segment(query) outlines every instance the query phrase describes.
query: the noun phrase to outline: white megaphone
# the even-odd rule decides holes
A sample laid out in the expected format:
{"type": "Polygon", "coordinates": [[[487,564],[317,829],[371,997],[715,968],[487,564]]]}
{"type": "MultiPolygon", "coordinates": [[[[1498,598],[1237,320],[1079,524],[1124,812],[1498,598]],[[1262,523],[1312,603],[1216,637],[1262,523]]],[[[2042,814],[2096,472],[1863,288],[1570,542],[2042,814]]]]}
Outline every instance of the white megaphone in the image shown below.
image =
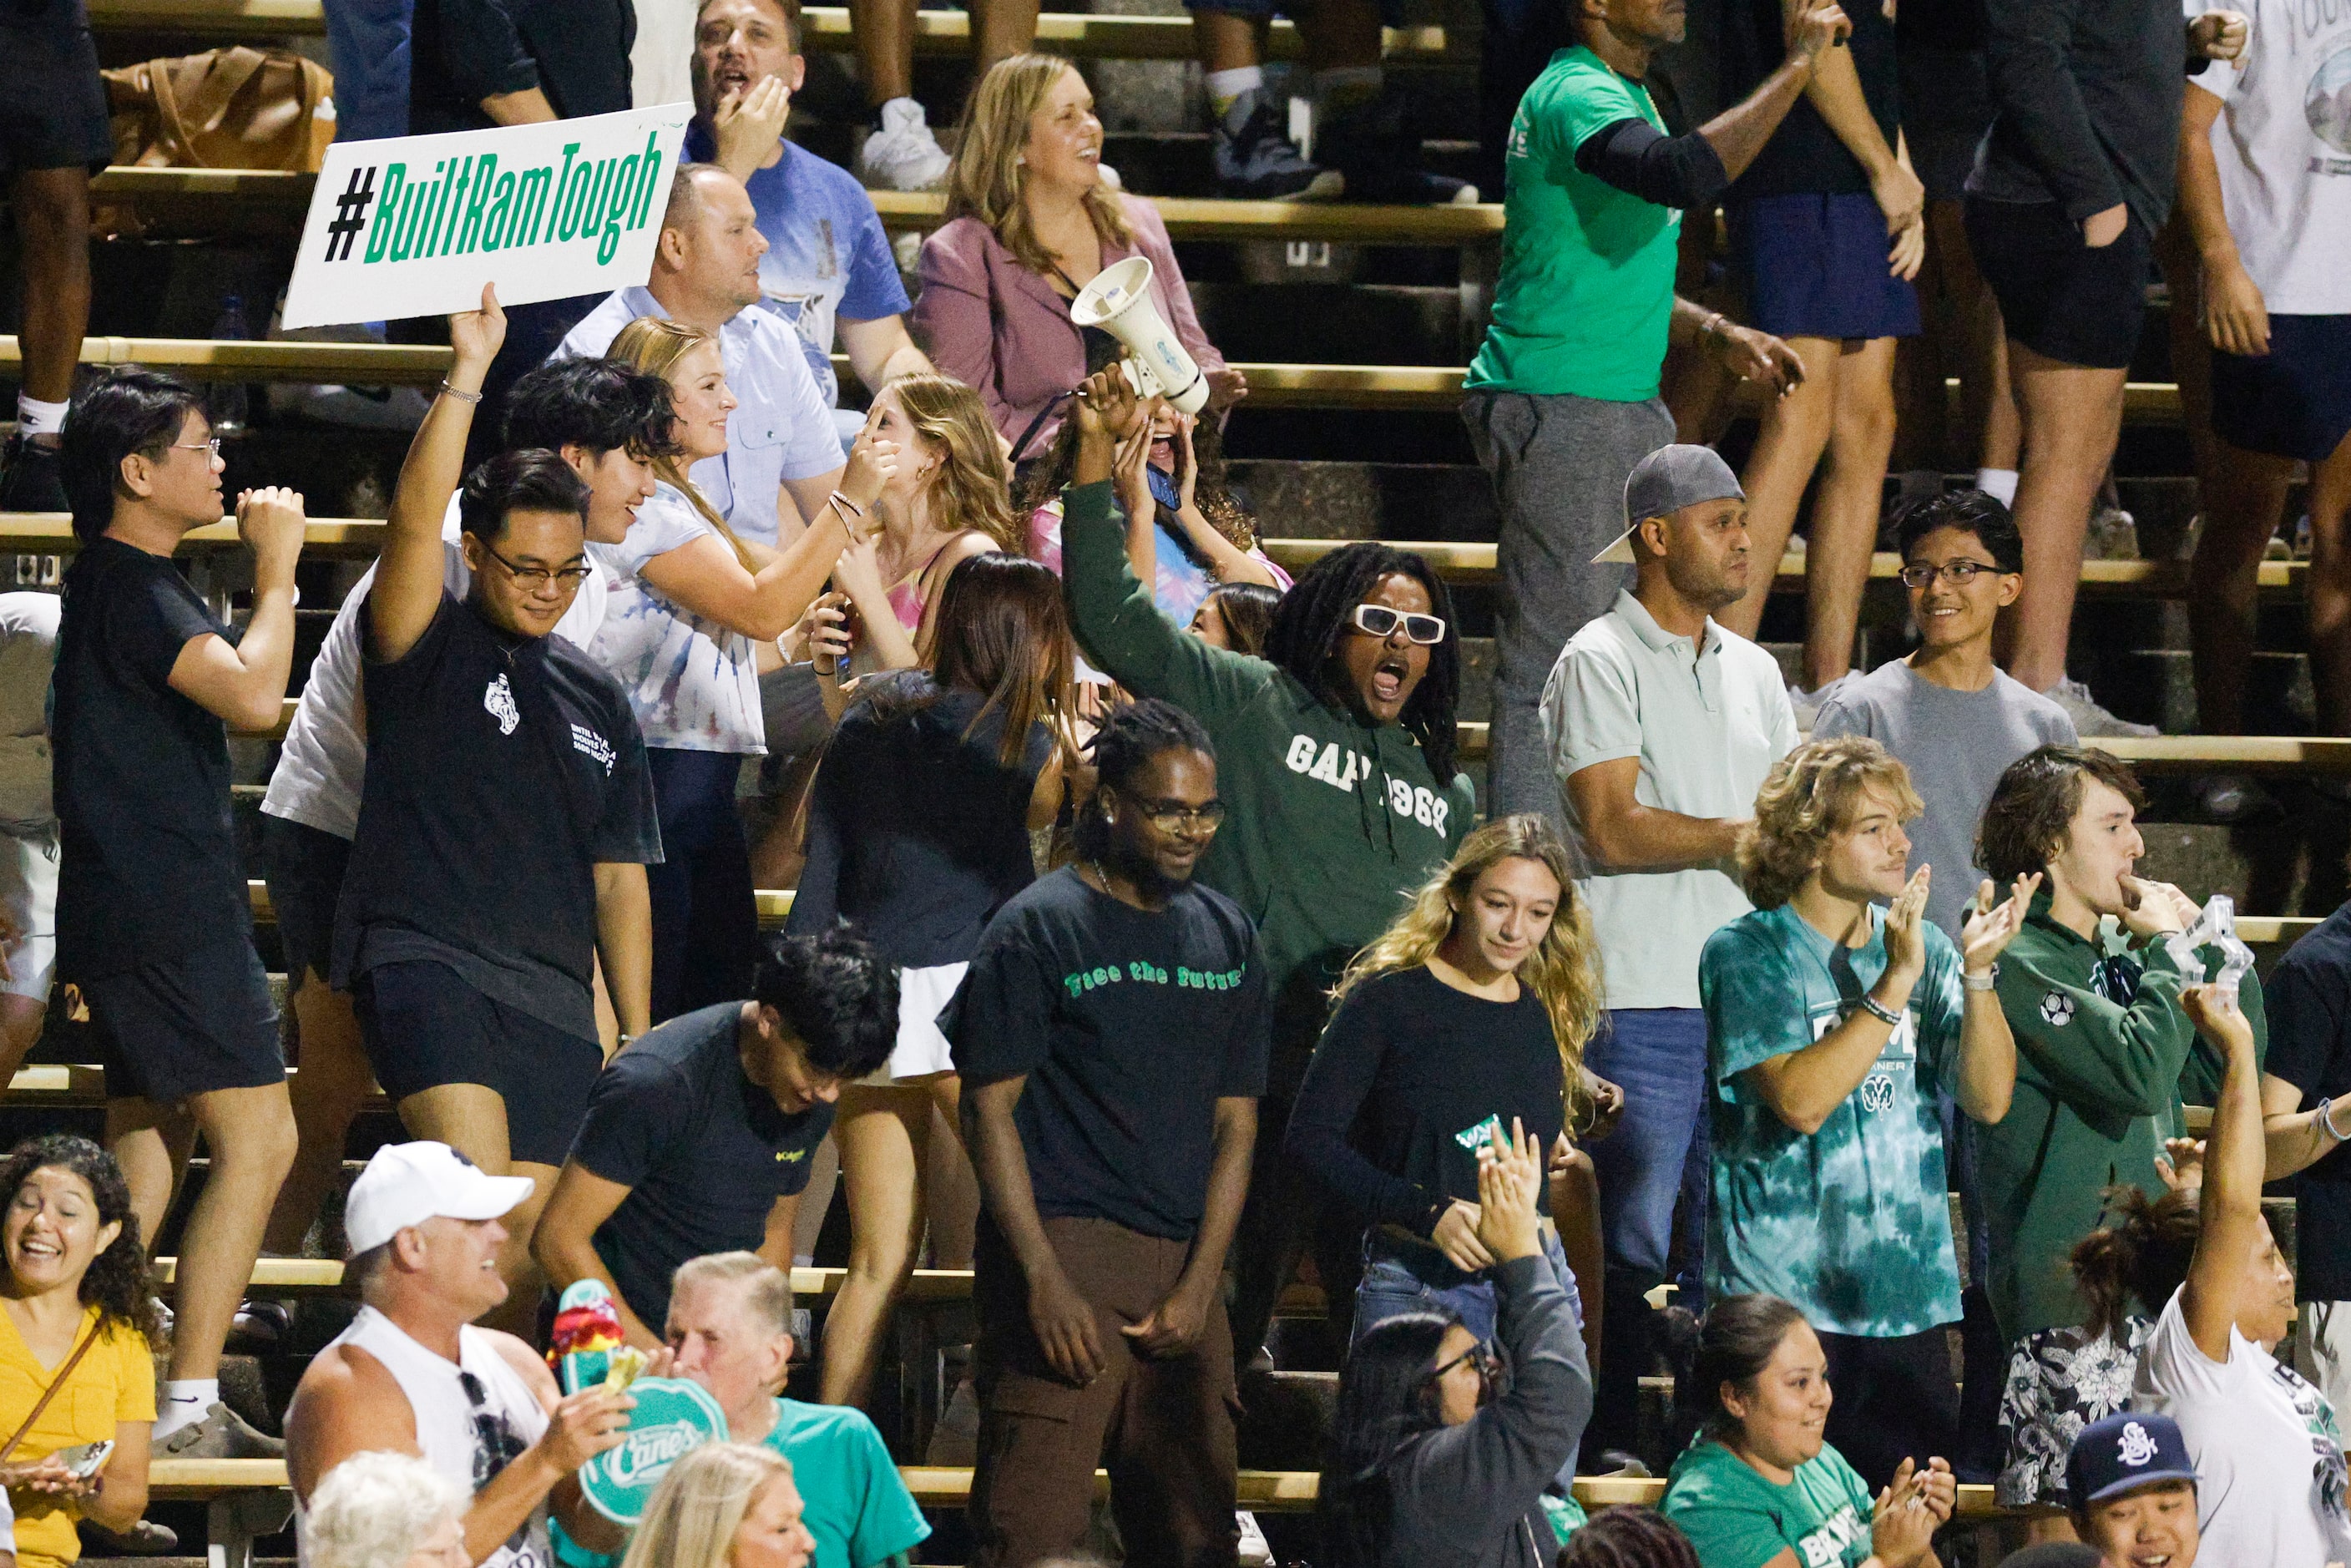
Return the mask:
{"type": "Polygon", "coordinates": [[[1105,268],[1075,297],[1071,305],[1071,318],[1080,328],[1098,327],[1114,335],[1130,350],[1129,377],[1142,396],[1163,395],[1178,412],[1197,414],[1207,402],[1208,386],[1204,374],[1154,305],[1150,291],[1154,267],[1147,256],[1137,255],[1105,268]]]}

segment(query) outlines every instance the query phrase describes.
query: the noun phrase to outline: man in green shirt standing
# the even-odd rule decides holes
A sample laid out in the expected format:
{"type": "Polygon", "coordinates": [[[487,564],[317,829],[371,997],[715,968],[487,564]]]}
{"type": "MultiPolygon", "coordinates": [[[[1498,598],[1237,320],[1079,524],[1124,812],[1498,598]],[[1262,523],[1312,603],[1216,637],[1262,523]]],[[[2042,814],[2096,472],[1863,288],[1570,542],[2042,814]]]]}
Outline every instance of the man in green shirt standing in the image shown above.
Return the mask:
{"type": "MultiPolygon", "coordinates": [[[[2144,846],[2134,820],[2145,799],[2128,768],[2103,750],[2046,746],[2008,768],[1986,809],[1979,837],[1980,863],[1996,880],[2045,872],[2046,882],[2001,967],[1997,990],[2018,1046],[2016,1085],[2008,1115],[1979,1129],[1979,1176],[1990,1236],[1990,1301],[2003,1340],[2085,1322],[2088,1312],[2074,1290],[2065,1261],[2074,1244],[2103,1222],[2103,1189],[2118,1183],[2158,1191],[2155,1162],[2178,1119],[2182,1073],[2195,1069],[2213,1077],[2214,1052],[2179,1004],[2182,988],[2217,977],[2223,956],[2205,946],[2185,973],[2166,943],[2195,924],[2199,908],[2177,888],[2131,874],[2144,846]]],[[[2245,983],[2238,995],[2262,1051],[2268,1042],[2261,987],[2245,983]]]]}
{"type": "Polygon", "coordinates": [[[1851,30],[1837,5],[1803,0],[1791,26],[1788,58],[1750,97],[1691,134],[1669,138],[1643,83],[1653,49],[1681,40],[1686,24],[1684,0],[1574,0],[1580,44],[1558,52],[1518,108],[1506,155],[1506,232],[1489,332],[1467,377],[1463,415],[1481,463],[1494,477],[1501,511],[1499,563],[1503,580],[1492,743],[1490,814],[1536,810],[1565,827],[1538,716],[1542,685],[1568,637],[1613,603],[1625,574],[1588,564],[1621,527],[1622,487],[1635,463],[1675,438],[1675,423],[1657,393],[1668,339],[1705,346],[1738,374],[1785,390],[1803,371],[1786,345],[1672,295],[1681,209],[1706,211],[1761,150],[1810,79],[1814,61],[1851,30]]]}

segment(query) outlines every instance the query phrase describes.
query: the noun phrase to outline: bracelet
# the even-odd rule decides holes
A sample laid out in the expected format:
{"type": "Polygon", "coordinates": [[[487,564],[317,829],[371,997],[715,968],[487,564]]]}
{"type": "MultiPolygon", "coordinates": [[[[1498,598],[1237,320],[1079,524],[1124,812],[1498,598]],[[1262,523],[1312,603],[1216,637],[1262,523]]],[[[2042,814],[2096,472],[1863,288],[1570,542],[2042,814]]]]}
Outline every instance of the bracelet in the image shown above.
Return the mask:
{"type": "Polygon", "coordinates": [[[2001,967],[1996,961],[1985,975],[1980,977],[1962,971],[1962,983],[1965,989],[1975,991],[1992,991],[1996,988],[2001,967]]]}
{"type": "Polygon", "coordinates": [[[454,397],[471,404],[480,404],[484,400],[484,394],[478,392],[468,392],[454,387],[445,378],[440,382],[438,391],[442,393],[454,397]]]}
{"type": "Polygon", "coordinates": [[[2333,1103],[2331,1095],[2321,1098],[2316,1109],[2318,1122],[2331,1140],[2336,1143],[2342,1143],[2351,1136],[2338,1130],[2333,1121],[2331,1109],[2333,1103]]]}
{"type": "Polygon", "coordinates": [[[862,518],[865,516],[865,508],[850,500],[841,490],[836,489],[831,493],[830,500],[855,517],[862,518]]]}
{"type": "Polygon", "coordinates": [[[1726,319],[1721,311],[1712,311],[1701,325],[1699,334],[1701,339],[1716,334],[1726,319]]]}
{"type": "Polygon", "coordinates": [[[1903,1021],[1903,1014],[1888,1009],[1879,1002],[1869,992],[1864,992],[1861,998],[1861,1006],[1870,1015],[1890,1026],[1898,1027],[1903,1021]]]}

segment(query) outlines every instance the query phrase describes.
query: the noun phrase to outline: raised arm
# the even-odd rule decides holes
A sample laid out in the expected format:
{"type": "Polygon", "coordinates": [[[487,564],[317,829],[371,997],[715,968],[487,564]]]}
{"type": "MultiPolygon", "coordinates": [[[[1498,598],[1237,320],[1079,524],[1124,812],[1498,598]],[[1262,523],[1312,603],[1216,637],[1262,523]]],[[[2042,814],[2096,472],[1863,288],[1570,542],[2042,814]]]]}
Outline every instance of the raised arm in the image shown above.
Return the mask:
{"type": "Polygon", "coordinates": [[[434,622],[444,594],[444,551],[441,535],[448,504],[462,480],[465,444],[484,378],[504,339],[507,323],[491,285],[484,285],[481,309],[449,318],[455,363],[412,443],[399,477],[368,603],[369,656],[385,664],[403,658],[434,622]]]}
{"type": "Polygon", "coordinates": [[[2203,1187],[2199,1206],[2199,1234],[2182,1296],[2183,1315],[2199,1349],[2212,1362],[2225,1362],[2229,1358],[2231,1333],[2242,1300],[2258,1283],[2252,1271],[2263,1226],[2261,1201],[2265,1151],[2253,1033],[2242,1012],[2210,986],[2198,985],[2184,991],[2180,1004],[2199,1030],[2224,1051],[2226,1065],[2205,1154],[2203,1187]]]}
{"type": "Polygon", "coordinates": [[[1747,99],[1719,113],[1700,129],[1700,134],[1714,150],[1729,180],[1735,181],[1753,162],[1806,87],[1823,55],[1849,37],[1852,24],[1836,4],[1813,5],[1798,0],[1789,22],[1789,48],[1784,61],[1747,99]]]}
{"type": "MultiPolygon", "coordinates": [[[[1749,1082],[1760,1098],[1792,1129],[1807,1136],[1816,1133],[1868,1076],[1896,1027],[1865,1006],[1856,1007],[1810,1047],[1771,1057],[1747,1070],[1749,1082]]],[[[1925,969],[1926,955],[1923,913],[1931,870],[1923,865],[1892,904],[1884,925],[1886,967],[1868,995],[1886,1013],[1901,1018],[1925,969]]]]}
{"type": "Polygon", "coordinates": [[[1963,924],[1960,945],[1965,988],[1955,1096],[1970,1118],[1988,1125],[2002,1121],[2012,1100],[2017,1061],[2016,1043],[1992,983],[2000,957],[2022,929],[2042,880],[2041,873],[2016,879],[2007,902],[1995,904],[1995,885],[1988,879],[1981,881],[1973,911],[1963,924]]]}
{"type": "Polygon", "coordinates": [[[183,645],[168,674],[171,687],[236,729],[265,732],[276,727],[289,680],[294,646],[294,579],[306,528],[303,497],[289,489],[270,487],[240,495],[236,513],[240,537],[255,553],[256,575],[254,608],[243,636],[235,643],[217,634],[198,635],[183,645]]]}

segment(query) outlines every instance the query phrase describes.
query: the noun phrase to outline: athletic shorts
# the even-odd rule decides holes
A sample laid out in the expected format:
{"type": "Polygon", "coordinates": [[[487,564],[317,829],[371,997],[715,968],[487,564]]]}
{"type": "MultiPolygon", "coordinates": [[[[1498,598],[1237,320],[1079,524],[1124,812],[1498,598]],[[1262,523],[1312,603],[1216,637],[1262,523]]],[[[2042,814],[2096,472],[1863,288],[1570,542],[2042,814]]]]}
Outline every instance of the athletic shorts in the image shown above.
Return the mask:
{"type": "Polygon", "coordinates": [[[266,813],[262,814],[259,840],[263,874],[277,921],[289,986],[299,988],[306,971],[323,979],[331,970],[336,909],[352,847],[351,841],[300,822],[266,813]]]}
{"type": "Polygon", "coordinates": [[[969,966],[967,961],[937,966],[900,968],[900,1017],[893,1051],[883,1065],[859,1082],[864,1085],[885,1086],[903,1081],[925,1079],[956,1071],[949,1043],[936,1021],[954,997],[969,966]]]}
{"type": "Polygon", "coordinates": [[[31,15],[23,4],[0,6],[0,175],[81,165],[95,173],[112,162],[114,150],[106,95],[90,32],[77,0],[48,0],[31,15]]]}
{"type": "Polygon", "coordinates": [[[1904,44],[1897,38],[1902,135],[1929,201],[1959,201],[1963,197],[1965,181],[1973,169],[1977,152],[1993,117],[1984,52],[1904,44]]]}
{"type": "Polygon", "coordinates": [[[54,983],[56,966],[55,914],[60,852],[57,828],[0,832],[0,911],[20,935],[5,948],[9,974],[0,983],[0,991],[46,1003],[54,983]]]}
{"type": "Polygon", "coordinates": [[[2211,357],[2212,427],[2221,439],[2241,450],[2317,463],[2332,455],[2351,432],[2351,316],[2270,316],[2270,353],[2261,356],[2240,356],[2216,350],[2211,357]]]}
{"type": "Polygon", "coordinates": [[[248,936],[240,933],[183,956],[78,983],[97,1036],[109,1100],[142,1099],[168,1106],[212,1091],[284,1084],[286,1072],[278,1017],[266,974],[248,936]]]}
{"type": "Polygon", "coordinates": [[[2151,237],[2135,215],[2114,244],[2095,249],[2085,245],[2080,225],[2067,219],[2058,203],[2001,203],[1970,194],[1965,205],[1966,231],[1975,260],[2000,305],[2007,337],[2053,361],[2085,368],[2126,369],[2139,341],[2151,269],[2151,237]]]}
{"type": "Polygon", "coordinates": [[[510,1159],[521,1162],[560,1166],[584,1118],[590,1090],[604,1063],[601,1048],[478,992],[445,965],[427,960],[402,960],[375,966],[355,978],[352,992],[364,1050],[378,1082],[396,1106],[413,1094],[452,1083],[480,1084],[496,1092],[505,1103],[510,1159]]]}
{"type": "Polygon", "coordinates": [[[1882,211],[1870,194],[1802,194],[1764,196],[1733,204],[1728,208],[1733,265],[1744,286],[1748,302],[1747,324],[1775,336],[1854,340],[1917,336],[1922,329],[1915,287],[1889,274],[1890,240],[1882,211]]]}

